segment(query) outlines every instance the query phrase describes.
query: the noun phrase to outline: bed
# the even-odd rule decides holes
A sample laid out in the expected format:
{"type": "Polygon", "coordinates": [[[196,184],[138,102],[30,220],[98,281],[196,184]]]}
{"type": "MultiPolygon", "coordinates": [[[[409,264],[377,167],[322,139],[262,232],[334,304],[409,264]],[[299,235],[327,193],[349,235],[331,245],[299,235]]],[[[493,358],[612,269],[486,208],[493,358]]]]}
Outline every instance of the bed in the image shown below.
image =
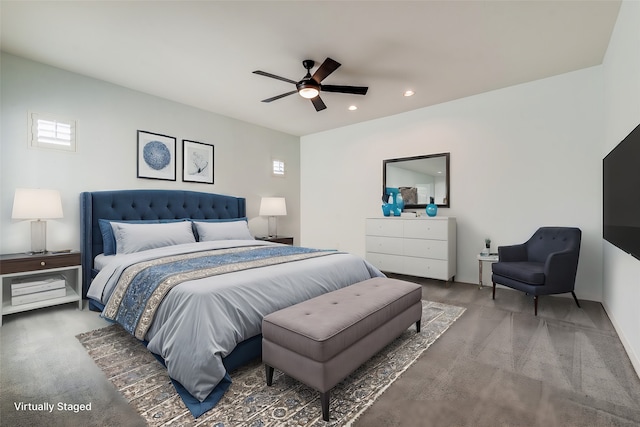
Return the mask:
{"type": "Polygon", "coordinates": [[[92,309],[102,311],[102,316],[117,322],[142,342],[164,363],[177,390],[195,417],[212,408],[230,384],[232,370],[260,356],[261,320],[267,314],[328,292],[383,274],[360,257],[336,251],[297,247],[253,239],[247,228],[245,199],[226,195],[176,190],[120,190],[81,193],[81,246],[83,274],[83,291],[92,309]]]}

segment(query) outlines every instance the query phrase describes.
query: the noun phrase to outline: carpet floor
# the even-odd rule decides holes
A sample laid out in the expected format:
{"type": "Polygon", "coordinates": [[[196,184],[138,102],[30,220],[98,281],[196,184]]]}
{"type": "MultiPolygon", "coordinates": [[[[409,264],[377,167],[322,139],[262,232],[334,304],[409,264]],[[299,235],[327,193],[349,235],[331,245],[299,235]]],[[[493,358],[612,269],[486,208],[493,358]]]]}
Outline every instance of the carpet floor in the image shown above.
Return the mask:
{"type": "MultiPolygon", "coordinates": [[[[580,309],[570,296],[541,297],[538,316],[534,316],[532,298],[521,292],[505,288],[496,290],[496,300],[492,299],[490,286],[479,289],[477,284],[454,282],[446,285],[441,281],[404,276],[393,276],[423,285],[423,299],[466,308],[464,314],[437,340],[353,422],[353,427],[612,427],[640,427],[640,379],[607,313],[599,302],[580,299],[580,309]]],[[[77,304],[66,304],[4,316],[0,333],[0,426],[23,427],[106,427],[147,427],[147,422],[111,383],[76,338],[78,334],[109,326],[96,312],[77,309],[77,304]],[[43,403],[92,404],[90,412],[17,410],[16,404],[43,403]]]]}
{"type": "Polygon", "coordinates": [[[333,389],[331,394],[330,411],[331,419],[328,424],[322,420],[319,397],[317,392],[276,370],[272,387],[266,387],[263,365],[258,360],[232,373],[232,385],[218,405],[198,419],[194,419],[171,384],[166,370],[146,349],[142,344],[117,325],[110,326],[78,335],[78,339],[111,382],[143,418],[152,426],[223,426],[240,425],[261,427],[290,425],[303,426],[348,426],[354,421],[439,337],[463,314],[464,308],[423,300],[422,331],[416,335],[414,325],[333,389]]]}

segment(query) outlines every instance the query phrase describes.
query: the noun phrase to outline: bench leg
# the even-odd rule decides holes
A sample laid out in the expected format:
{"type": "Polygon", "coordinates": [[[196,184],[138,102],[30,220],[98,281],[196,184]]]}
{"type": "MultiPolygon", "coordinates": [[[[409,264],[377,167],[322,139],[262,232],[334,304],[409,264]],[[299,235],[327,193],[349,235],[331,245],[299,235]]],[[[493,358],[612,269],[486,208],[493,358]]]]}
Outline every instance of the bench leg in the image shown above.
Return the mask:
{"type": "Polygon", "coordinates": [[[330,391],[325,391],[327,392],[322,392],[321,391],[320,396],[322,411],[323,420],[328,422],[329,420],[329,409],[330,391]]]}
{"type": "Polygon", "coordinates": [[[272,385],[274,370],[274,368],[270,366],[265,364],[266,382],[268,387],[272,385]]]}
{"type": "Polygon", "coordinates": [[[421,324],[421,320],[418,320],[416,323],[417,334],[418,333],[420,333],[421,324]]]}

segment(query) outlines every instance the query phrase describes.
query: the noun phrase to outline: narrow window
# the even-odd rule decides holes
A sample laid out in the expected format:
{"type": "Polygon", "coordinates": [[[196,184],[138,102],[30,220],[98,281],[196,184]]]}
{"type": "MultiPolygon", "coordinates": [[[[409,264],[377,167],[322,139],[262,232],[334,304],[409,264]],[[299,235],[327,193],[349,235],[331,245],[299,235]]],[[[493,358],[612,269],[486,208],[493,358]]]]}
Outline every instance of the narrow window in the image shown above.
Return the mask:
{"type": "Polygon", "coordinates": [[[76,151],[76,121],[48,114],[29,112],[30,147],[35,148],[45,148],[69,151],[76,151]]]}
{"type": "Polygon", "coordinates": [[[276,159],[272,159],[272,175],[275,176],[280,177],[284,177],[285,175],[285,162],[281,160],[276,159]]]}

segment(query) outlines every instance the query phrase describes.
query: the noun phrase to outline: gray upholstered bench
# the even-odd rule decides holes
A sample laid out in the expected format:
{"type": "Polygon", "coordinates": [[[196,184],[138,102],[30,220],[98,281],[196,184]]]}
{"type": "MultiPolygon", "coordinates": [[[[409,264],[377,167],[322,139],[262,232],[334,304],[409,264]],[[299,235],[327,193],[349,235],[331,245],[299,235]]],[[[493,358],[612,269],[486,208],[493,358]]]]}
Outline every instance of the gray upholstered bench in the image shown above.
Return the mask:
{"type": "Polygon", "coordinates": [[[314,298],[265,316],[262,325],[262,359],[265,365],[267,385],[272,385],[274,367],[320,392],[323,420],[329,421],[329,404],[330,390],[363,363],[374,355],[414,323],[419,333],[422,310],[421,300],[422,290],[421,285],[388,278],[374,278],[314,298]]]}

